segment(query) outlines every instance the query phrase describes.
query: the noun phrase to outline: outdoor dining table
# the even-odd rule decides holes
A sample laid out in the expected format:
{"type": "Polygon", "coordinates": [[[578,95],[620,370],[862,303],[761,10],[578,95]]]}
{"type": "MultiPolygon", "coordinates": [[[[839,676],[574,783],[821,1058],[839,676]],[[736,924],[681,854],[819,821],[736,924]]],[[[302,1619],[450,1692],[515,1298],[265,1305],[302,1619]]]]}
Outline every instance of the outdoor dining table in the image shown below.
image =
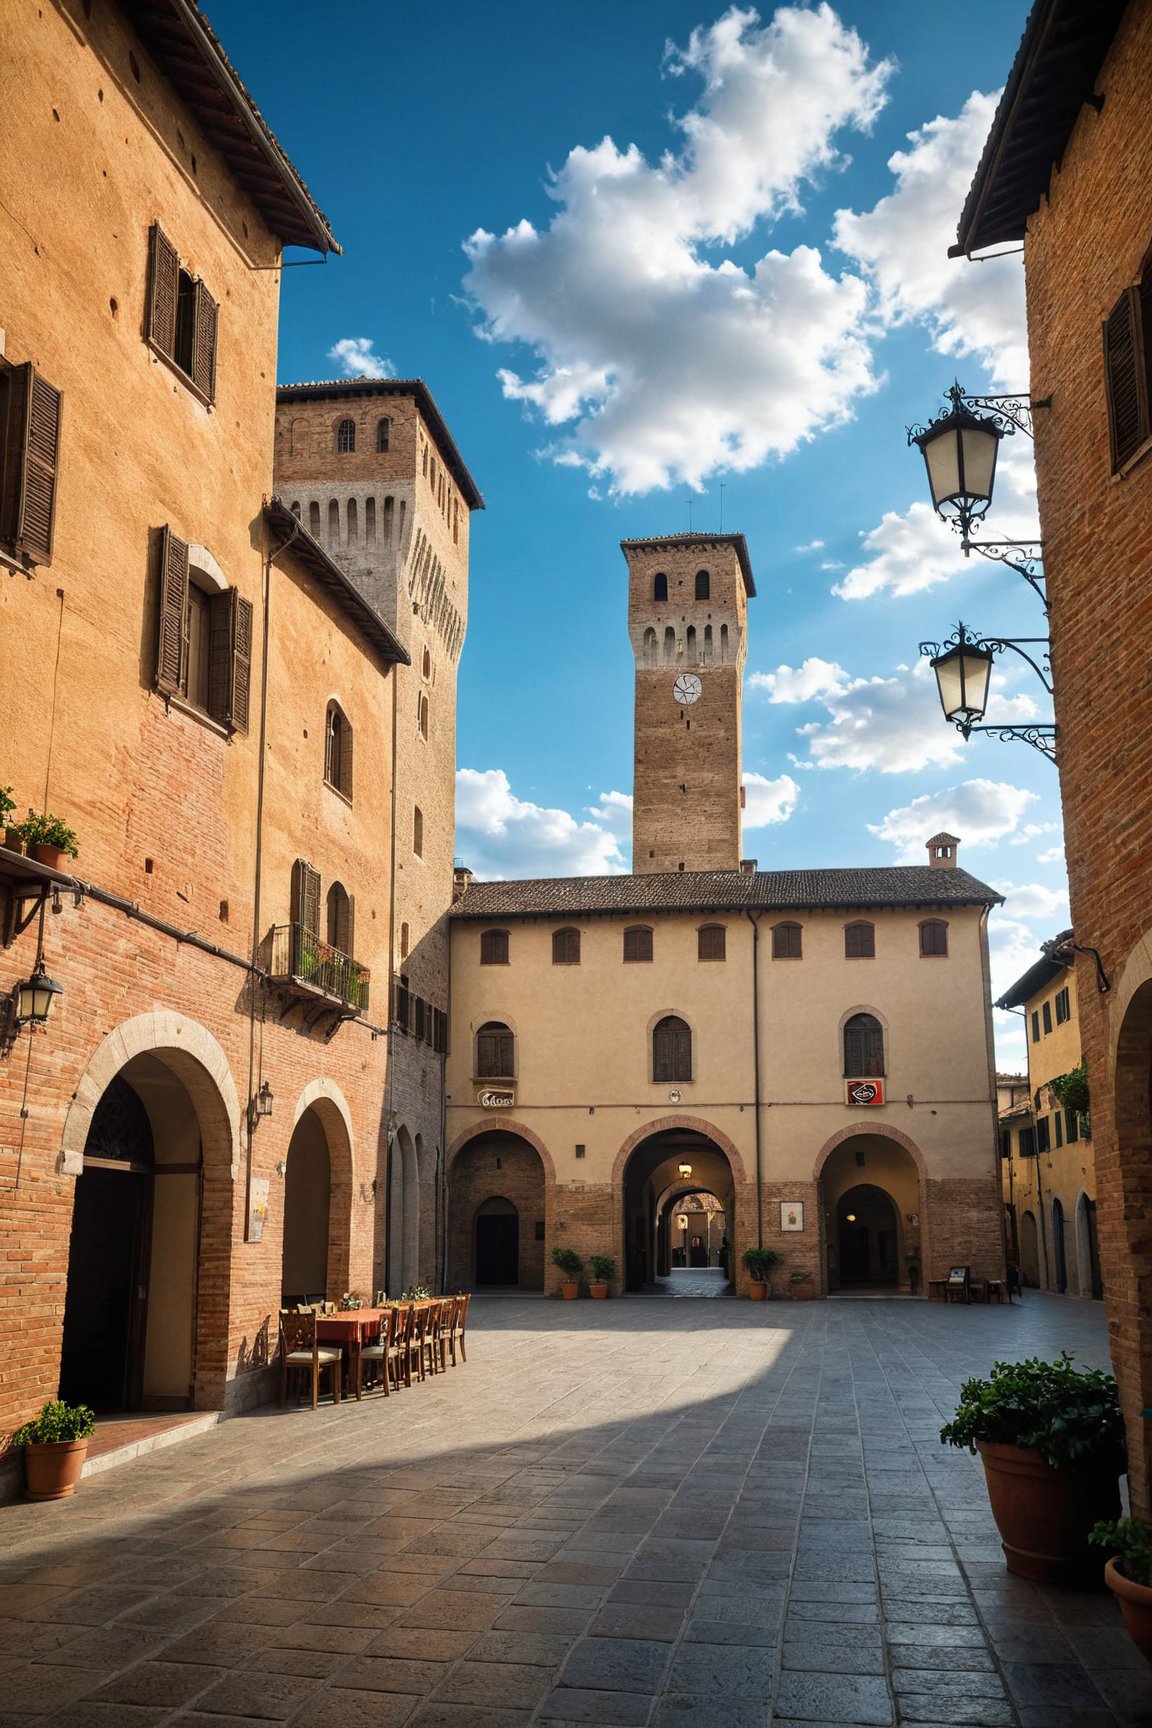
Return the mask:
{"type": "Polygon", "coordinates": [[[349,1351],[348,1382],[358,1401],[361,1397],[360,1352],[365,1343],[371,1342],[380,1332],[381,1322],[386,1310],[381,1307],[365,1307],[360,1309],[344,1310],[329,1314],[318,1314],[316,1318],[316,1334],[319,1342],[346,1344],[349,1351]]]}

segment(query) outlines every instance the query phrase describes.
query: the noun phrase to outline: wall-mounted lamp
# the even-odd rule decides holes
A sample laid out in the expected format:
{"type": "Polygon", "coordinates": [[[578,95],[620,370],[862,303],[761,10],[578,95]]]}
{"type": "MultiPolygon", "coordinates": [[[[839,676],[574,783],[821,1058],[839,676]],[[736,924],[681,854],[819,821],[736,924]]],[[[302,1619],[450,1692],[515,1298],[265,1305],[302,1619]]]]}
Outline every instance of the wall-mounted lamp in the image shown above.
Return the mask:
{"type": "Polygon", "coordinates": [[[686,1231],[688,1227],[688,1217],[682,1214],[678,1216],[677,1221],[679,1228],[686,1231]]]}
{"type": "Polygon", "coordinates": [[[1040,664],[1028,654],[1022,644],[1047,646],[1047,639],[976,638],[959,622],[956,632],[943,643],[921,642],[920,653],[930,657],[945,718],[955,725],[967,741],[972,731],[990,732],[1002,739],[1023,739],[1055,762],[1057,731],[1055,725],[1039,724],[1025,726],[981,725],[986,709],[994,656],[1009,648],[1029,664],[1051,696],[1053,688],[1040,664]]]}
{"type": "Polygon", "coordinates": [[[250,1125],[254,1129],[260,1119],[270,1117],[273,1111],[274,1099],[268,1080],[264,1079],[261,1084],[259,1090],[250,1102],[249,1111],[250,1125]]]}
{"type": "Polygon", "coordinates": [[[275,1172],[278,1177],[282,1179],[286,1176],[287,1167],[286,1160],[280,1159],[275,1166],[275,1172]]]}
{"type": "Polygon", "coordinates": [[[853,1213],[848,1213],[846,1216],[846,1222],[851,1223],[856,1223],[857,1215],[853,1213]]]}
{"type": "Polygon", "coordinates": [[[693,1171],[692,1163],[686,1162],[681,1162],[678,1166],[678,1173],[681,1178],[686,1180],[691,1178],[693,1171]]]}
{"type": "Polygon", "coordinates": [[[11,1048],[22,1026],[43,1025],[50,1016],[56,997],[63,994],[63,987],[45,973],[42,955],[37,957],[31,978],[15,984],[8,999],[5,1023],[0,1034],[0,1047],[5,1053],[11,1048]]]}

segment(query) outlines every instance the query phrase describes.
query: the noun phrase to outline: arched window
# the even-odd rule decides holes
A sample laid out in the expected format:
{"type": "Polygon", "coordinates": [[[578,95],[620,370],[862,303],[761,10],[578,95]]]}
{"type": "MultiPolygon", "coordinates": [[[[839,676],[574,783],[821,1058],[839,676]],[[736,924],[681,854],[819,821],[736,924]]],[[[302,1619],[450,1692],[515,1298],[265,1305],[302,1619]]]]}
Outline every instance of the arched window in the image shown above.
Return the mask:
{"type": "Polygon", "coordinates": [[[554,931],[552,941],[552,960],[554,965],[576,965],[580,963],[580,945],[581,941],[580,930],[573,928],[567,928],[554,931]]]}
{"type": "Polygon", "coordinates": [[[291,507],[293,513],[299,521],[301,518],[301,505],[299,501],[294,501],[291,507]]]}
{"type": "Polygon", "coordinates": [[[726,663],[728,659],[729,649],[729,629],[727,624],[722,624],[720,630],[720,658],[722,663],[726,663]]]}
{"type": "Polygon", "coordinates": [[[329,945],[346,955],[351,955],[353,942],[352,925],[352,901],[341,883],[336,882],[331,885],[326,898],[326,939],[329,945]]]}
{"type": "Polygon", "coordinates": [[[422,650],[421,667],[421,672],[422,678],[426,681],[430,680],[432,671],[432,663],[430,650],[426,644],[422,650]]]}
{"type": "Polygon", "coordinates": [[[702,569],[697,571],[695,581],[695,600],[708,600],[710,596],[710,576],[707,570],[702,569]]]}
{"type": "Polygon", "coordinates": [[[800,959],[802,955],[802,926],[794,921],[787,921],[775,925],[772,930],[772,956],[773,960],[784,959],[800,959]]]}
{"type": "Polygon", "coordinates": [[[401,963],[408,958],[410,947],[410,925],[405,921],[400,924],[400,957],[401,963]]]}
{"type": "Polygon", "coordinates": [[[356,498],[351,498],[347,501],[346,512],[347,538],[350,544],[358,539],[358,507],[356,498]]]}
{"type": "Polygon", "coordinates": [[[414,807],[413,816],[413,851],[418,856],[423,857],[423,817],[422,810],[418,807],[414,807]]]}
{"type": "Polygon", "coordinates": [[[858,920],[845,925],[845,954],[847,958],[875,957],[875,934],[874,925],[869,921],[858,920]]]}
{"type": "Polygon", "coordinates": [[[726,957],[726,926],[719,924],[709,924],[698,928],[698,960],[703,961],[723,961],[726,957]]]}
{"type": "Polygon", "coordinates": [[[704,649],[702,658],[704,663],[711,663],[713,652],[713,625],[707,624],[704,630],[704,649]]]}
{"type": "Polygon", "coordinates": [[[669,1015],[659,1022],[653,1032],[653,1060],[652,1077],[654,1083],[688,1081],[692,1080],[692,1044],[691,1031],[685,1020],[669,1015]]]}
{"type": "Polygon", "coordinates": [[[663,656],[665,664],[674,664],[676,657],[676,647],[675,628],[667,625],[664,635],[663,656]]]}
{"type": "Polygon", "coordinates": [[[321,529],[321,514],[319,501],[311,501],[308,507],[309,513],[309,531],[314,539],[319,540],[321,529]]]}
{"type": "Polygon", "coordinates": [[[338,500],[331,499],[328,506],[328,543],[330,547],[338,547],[340,538],[340,512],[338,500]]]}
{"type": "Polygon", "coordinates": [[[381,417],[377,423],[376,450],[381,453],[388,452],[390,447],[390,420],[386,417],[381,417]]]}
{"type": "Polygon", "coordinates": [[[637,926],[625,929],[623,936],[623,961],[628,962],[651,962],[653,958],[653,933],[651,927],[637,926]]]}
{"type": "Polygon", "coordinates": [[[655,574],[653,584],[653,600],[658,603],[667,602],[668,598],[668,579],[666,573],[660,572],[655,574]]]}
{"type": "Polygon", "coordinates": [[[844,1073],[846,1077],[857,1078],[882,1077],[885,1072],[882,1028],[878,1020],[867,1014],[859,1014],[851,1017],[844,1025],[844,1073]]]}
{"type": "Polygon", "coordinates": [[[340,454],[351,453],[355,452],[356,434],[355,421],[350,418],[344,418],[339,421],[336,430],[336,453],[340,454]]]}
{"type": "Polygon", "coordinates": [[[428,736],[429,716],[429,704],[428,697],[421,691],[418,697],[418,729],[423,739],[427,740],[428,736]]]}
{"type": "Polygon", "coordinates": [[[370,544],[375,543],[376,537],[376,499],[370,496],[365,500],[365,539],[370,544]]]}
{"type": "Polygon", "coordinates": [[[330,701],[326,710],[324,778],[326,782],[345,797],[352,799],[353,731],[338,704],[330,701]]]}
{"type": "Polygon", "coordinates": [[[697,634],[695,626],[688,626],[685,635],[685,643],[686,653],[689,664],[695,664],[697,660],[697,634]]]}
{"type": "Polygon", "coordinates": [[[482,931],[480,939],[480,965],[507,965],[509,961],[509,934],[507,930],[496,929],[482,931]]]}
{"type": "Polygon", "coordinates": [[[489,1022],[480,1027],[476,1036],[476,1077],[484,1079],[511,1079],[515,1077],[515,1040],[513,1032],[505,1023],[489,1022]]]}
{"type": "Polygon", "coordinates": [[[931,919],[923,922],[919,925],[920,939],[920,957],[948,957],[948,926],[945,920],[931,919]]]}
{"type": "Polygon", "coordinates": [[[643,657],[645,665],[656,665],[658,658],[657,640],[655,628],[649,627],[645,629],[643,641],[643,657]]]}

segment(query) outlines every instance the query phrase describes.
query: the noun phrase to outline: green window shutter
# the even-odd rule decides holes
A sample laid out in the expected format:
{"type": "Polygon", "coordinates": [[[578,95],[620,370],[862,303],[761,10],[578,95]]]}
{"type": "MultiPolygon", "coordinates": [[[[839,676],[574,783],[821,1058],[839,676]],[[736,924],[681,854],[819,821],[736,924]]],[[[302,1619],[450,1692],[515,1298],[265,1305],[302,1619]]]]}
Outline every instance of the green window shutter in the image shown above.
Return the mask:
{"type": "Polygon", "coordinates": [[[166,695],[178,694],[183,690],[187,672],[187,615],[189,555],[188,545],[165,526],[160,535],[159,613],[156,688],[166,695]]]}
{"type": "Polygon", "coordinates": [[[147,314],[147,336],[166,356],[175,357],[179,272],[178,255],[156,222],[150,230],[150,263],[147,314]]]}
{"type": "Polygon", "coordinates": [[[1130,288],[1124,291],[1103,325],[1105,375],[1113,471],[1118,470],[1135,452],[1149,433],[1148,386],[1143,350],[1140,289],[1130,288]]]}
{"type": "Polygon", "coordinates": [[[218,305],[202,281],[197,280],[194,287],[193,332],[190,375],[193,383],[211,403],[215,395],[216,359],[218,322],[218,305]]]}
{"type": "Polygon", "coordinates": [[[249,728],[249,705],[253,606],[233,588],[212,598],[210,624],[209,711],[216,720],[245,734],[249,728]]]}

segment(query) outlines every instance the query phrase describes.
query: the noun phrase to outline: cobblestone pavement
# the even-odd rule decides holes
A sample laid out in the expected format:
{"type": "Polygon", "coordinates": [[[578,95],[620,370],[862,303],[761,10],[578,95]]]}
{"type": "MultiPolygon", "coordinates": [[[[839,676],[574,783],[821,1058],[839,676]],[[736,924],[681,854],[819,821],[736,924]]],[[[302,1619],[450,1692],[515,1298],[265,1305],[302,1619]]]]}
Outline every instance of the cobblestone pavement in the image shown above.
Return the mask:
{"type": "Polygon", "coordinates": [[[266,1410],[84,1481],[74,1503],[0,1507],[0,1728],[47,1720],[76,1727],[291,1722],[297,1728],[570,1728],[763,1728],[802,1724],[1098,1728],[1152,1723],[1152,1674],[1127,1641],[1110,1597],[1045,1590],[1008,1576],[990,1523],[979,1462],[937,1443],[962,1377],[1002,1358],[1069,1348],[1084,1361],[1107,1360],[1101,1306],[1030,1294],[1022,1307],[962,1308],[903,1301],[817,1303],[496,1301],[474,1304],[469,1363],[408,1392],[319,1410],[266,1410]]]}

